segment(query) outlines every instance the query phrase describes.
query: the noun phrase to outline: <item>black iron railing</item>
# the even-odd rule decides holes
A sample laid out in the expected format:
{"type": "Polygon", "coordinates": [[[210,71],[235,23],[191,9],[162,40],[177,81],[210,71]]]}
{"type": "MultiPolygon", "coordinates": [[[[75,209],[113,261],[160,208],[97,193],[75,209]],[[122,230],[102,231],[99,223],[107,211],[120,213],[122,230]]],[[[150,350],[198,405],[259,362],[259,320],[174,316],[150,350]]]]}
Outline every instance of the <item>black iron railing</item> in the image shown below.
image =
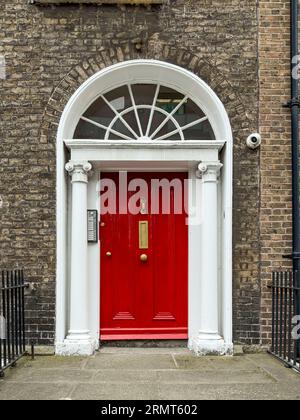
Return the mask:
{"type": "Polygon", "coordinates": [[[287,367],[291,367],[300,371],[300,361],[298,357],[299,353],[299,338],[300,331],[297,327],[299,320],[297,317],[296,308],[297,297],[300,289],[295,286],[296,274],[292,272],[274,272],[271,289],[272,289],[272,347],[271,345],[270,353],[284,362],[287,367]]]}
{"type": "Polygon", "coordinates": [[[14,365],[25,353],[25,328],[24,305],[24,293],[27,286],[24,281],[24,275],[22,270],[15,271],[2,271],[0,279],[0,377],[4,377],[4,370],[9,367],[14,365]]]}

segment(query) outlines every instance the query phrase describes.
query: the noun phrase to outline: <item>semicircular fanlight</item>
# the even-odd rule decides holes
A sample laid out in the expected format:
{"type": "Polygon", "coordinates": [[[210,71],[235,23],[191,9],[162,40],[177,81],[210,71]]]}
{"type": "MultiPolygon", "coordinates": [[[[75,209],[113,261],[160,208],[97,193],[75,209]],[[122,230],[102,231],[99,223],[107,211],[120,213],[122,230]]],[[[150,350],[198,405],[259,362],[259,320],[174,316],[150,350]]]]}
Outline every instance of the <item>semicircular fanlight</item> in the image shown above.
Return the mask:
{"type": "Polygon", "coordinates": [[[214,133],[208,118],[198,106],[187,96],[168,87],[155,84],[127,84],[99,96],[97,100],[87,109],[78,122],[74,135],[75,139],[119,140],[136,141],[162,141],[166,140],[173,141],[196,140],[215,140],[214,133]]]}

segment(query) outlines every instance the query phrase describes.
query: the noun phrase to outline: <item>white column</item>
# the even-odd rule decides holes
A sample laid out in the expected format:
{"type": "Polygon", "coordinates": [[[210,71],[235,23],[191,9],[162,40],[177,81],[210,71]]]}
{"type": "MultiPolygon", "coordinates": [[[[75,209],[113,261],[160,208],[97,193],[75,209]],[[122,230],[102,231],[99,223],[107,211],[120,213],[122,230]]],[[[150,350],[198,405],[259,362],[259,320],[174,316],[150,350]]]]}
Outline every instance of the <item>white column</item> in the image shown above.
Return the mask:
{"type": "Polygon", "coordinates": [[[202,179],[202,198],[201,202],[202,206],[201,229],[201,254],[199,270],[200,277],[199,316],[199,332],[192,344],[193,349],[200,355],[225,353],[225,344],[223,339],[220,334],[219,318],[221,309],[220,307],[218,269],[219,250],[218,237],[218,198],[218,181],[222,164],[218,161],[212,162],[201,162],[198,167],[198,174],[202,179]]]}
{"type": "Polygon", "coordinates": [[[92,355],[95,349],[95,343],[90,334],[88,322],[88,278],[87,255],[87,195],[88,173],[92,168],[91,163],[84,161],[71,161],[66,164],[66,169],[71,177],[72,189],[72,212],[71,237],[70,285],[69,334],[59,350],[59,354],[70,355],[92,355]]]}

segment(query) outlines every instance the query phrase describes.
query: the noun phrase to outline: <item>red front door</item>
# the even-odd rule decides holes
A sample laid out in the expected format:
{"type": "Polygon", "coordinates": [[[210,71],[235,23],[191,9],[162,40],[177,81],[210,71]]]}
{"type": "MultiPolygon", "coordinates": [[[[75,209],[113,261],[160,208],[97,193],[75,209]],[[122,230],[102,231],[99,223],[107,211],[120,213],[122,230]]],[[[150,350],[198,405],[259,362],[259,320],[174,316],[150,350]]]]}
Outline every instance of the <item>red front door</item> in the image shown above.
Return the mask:
{"type": "Polygon", "coordinates": [[[185,210],[186,185],[185,181],[188,177],[186,173],[128,173],[121,179],[119,173],[102,173],[103,190],[101,197],[101,209],[102,213],[100,227],[101,255],[101,315],[100,335],[102,340],[167,339],[186,339],[188,335],[188,237],[187,216],[185,210]]]}

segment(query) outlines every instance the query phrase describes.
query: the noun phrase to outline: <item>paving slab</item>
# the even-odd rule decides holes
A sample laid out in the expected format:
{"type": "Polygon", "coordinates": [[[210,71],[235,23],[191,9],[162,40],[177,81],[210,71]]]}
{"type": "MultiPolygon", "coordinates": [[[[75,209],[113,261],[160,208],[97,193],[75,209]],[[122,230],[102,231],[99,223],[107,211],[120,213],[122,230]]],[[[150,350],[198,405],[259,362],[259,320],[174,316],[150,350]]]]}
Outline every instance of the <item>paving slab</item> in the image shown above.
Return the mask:
{"type": "Polygon", "coordinates": [[[255,364],[252,360],[248,359],[244,356],[236,356],[234,357],[212,357],[209,359],[210,361],[213,365],[216,370],[227,371],[233,371],[248,370],[255,369],[256,365],[255,364]]]}
{"type": "Polygon", "coordinates": [[[297,400],[300,396],[300,392],[295,390],[291,391],[289,387],[282,387],[277,384],[262,385],[258,384],[221,385],[193,384],[185,384],[184,386],[179,384],[166,385],[160,384],[159,387],[160,395],[160,399],[165,400],[214,400],[277,400],[297,400]]]}
{"type": "Polygon", "coordinates": [[[88,358],[84,357],[70,357],[48,356],[37,356],[33,362],[29,357],[26,361],[25,367],[37,369],[40,368],[45,368],[49,369],[56,368],[79,369],[83,368],[84,364],[87,362],[88,358]]]}
{"type": "Polygon", "coordinates": [[[106,382],[113,383],[131,384],[132,383],[154,383],[158,381],[158,376],[157,371],[133,370],[134,371],[128,370],[102,370],[97,372],[93,379],[93,382],[100,383],[106,382]]]}
{"type": "Polygon", "coordinates": [[[178,383],[170,384],[163,384],[159,383],[159,399],[162,400],[180,401],[191,400],[217,400],[218,395],[214,386],[209,387],[203,384],[176,384],[178,383]]]}
{"type": "Polygon", "coordinates": [[[257,354],[259,355],[247,355],[246,357],[254,363],[259,367],[274,377],[277,381],[281,383],[288,382],[288,383],[295,382],[299,383],[300,374],[292,369],[284,367],[284,365],[279,362],[275,357],[263,355],[257,354]]]}
{"type": "Polygon", "coordinates": [[[10,382],[21,383],[70,383],[87,382],[91,382],[95,376],[97,371],[89,370],[81,370],[61,368],[59,369],[36,369],[24,368],[26,369],[17,370],[13,375],[10,375],[6,380],[10,382]]]}
{"type": "Polygon", "coordinates": [[[174,359],[171,354],[140,354],[137,353],[133,354],[99,354],[93,358],[89,360],[86,366],[86,369],[108,369],[131,370],[146,370],[169,369],[173,369],[176,367],[175,364],[174,359]]]}
{"type": "Polygon", "coordinates": [[[0,400],[133,400],[137,399],[154,400],[278,400],[300,400],[300,374],[284,367],[279,361],[267,354],[249,355],[230,357],[197,357],[184,349],[149,349],[111,348],[98,352],[95,356],[87,358],[77,357],[59,357],[49,356],[37,357],[35,361],[25,358],[21,359],[15,368],[7,370],[4,379],[0,379],[0,400]]]}
{"type": "Polygon", "coordinates": [[[252,383],[246,385],[242,384],[236,385],[219,385],[215,386],[214,390],[217,394],[217,400],[269,400],[267,401],[276,400],[300,400],[300,385],[297,390],[289,385],[283,384],[262,384],[250,384],[252,383]]]}
{"type": "Polygon", "coordinates": [[[42,384],[30,383],[25,386],[24,387],[24,383],[12,383],[2,386],[0,384],[0,400],[57,400],[65,398],[69,396],[72,391],[74,387],[70,384],[60,384],[56,383],[48,384],[42,384]]]}
{"type": "Polygon", "coordinates": [[[0,400],[15,400],[17,396],[16,390],[14,384],[6,382],[5,383],[2,379],[0,382],[0,400]]]}
{"type": "Polygon", "coordinates": [[[224,372],[218,371],[206,371],[184,370],[176,371],[158,372],[158,379],[159,383],[164,384],[208,384],[206,385],[213,384],[264,384],[275,383],[276,381],[271,375],[259,369],[255,370],[249,371],[236,371],[228,372],[224,377],[224,372]]]}
{"type": "Polygon", "coordinates": [[[129,386],[123,383],[117,384],[106,383],[102,384],[98,384],[78,385],[76,389],[71,393],[71,399],[76,400],[157,400],[159,397],[159,392],[158,385],[154,383],[153,384],[147,383],[133,383],[129,386]]]}
{"type": "Polygon", "coordinates": [[[190,353],[186,355],[182,355],[180,354],[178,355],[174,354],[173,357],[177,368],[182,369],[194,370],[215,371],[215,367],[214,366],[211,362],[209,358],[200,358],[195,356],[190,353]]]}

